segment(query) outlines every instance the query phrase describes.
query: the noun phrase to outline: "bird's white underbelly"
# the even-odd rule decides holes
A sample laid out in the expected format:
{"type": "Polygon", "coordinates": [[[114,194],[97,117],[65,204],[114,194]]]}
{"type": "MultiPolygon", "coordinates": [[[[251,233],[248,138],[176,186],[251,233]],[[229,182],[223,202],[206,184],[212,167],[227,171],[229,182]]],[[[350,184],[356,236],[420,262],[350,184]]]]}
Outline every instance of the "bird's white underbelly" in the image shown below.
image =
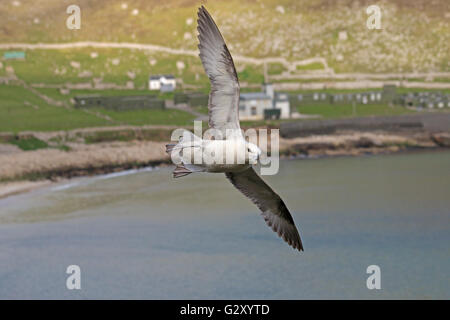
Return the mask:
{"type": "Polygon", "coordinates": [[[204,140],[199,144],[193,145],[190,147],[185,146],[183,149],[184,161],[186,163],[193,164],[198,167],[205,168],[207,172],[237,172],[245,170],[251,166],[249,162],[248,155],[246,152],[245,140],[204,140]]]}

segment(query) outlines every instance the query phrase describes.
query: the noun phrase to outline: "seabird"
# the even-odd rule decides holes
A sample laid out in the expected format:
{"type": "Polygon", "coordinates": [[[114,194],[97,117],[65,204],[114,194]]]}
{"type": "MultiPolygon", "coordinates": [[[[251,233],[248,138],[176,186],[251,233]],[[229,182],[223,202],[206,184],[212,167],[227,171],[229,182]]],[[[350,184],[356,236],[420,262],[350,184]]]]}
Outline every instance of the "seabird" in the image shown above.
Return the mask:
{"type": "Polygon", "coordinates": [[[232,57],[218,28],[208,11],[203,6],[198,10],[199,55],[206,73],[211,83],[208,106],[210,127],[222,133],[222,138],[213,140],[203,139],[189,133],[179,140],[178,144],[168,144],[165,151],[173,156],[173,152],[184,152],[188,149],[192,151],[198,150],[216,152],[228,148],[235,149],[239,160],[239,150],[245,150],[244,158],[232,164],[216,163],[208,163],[194,164],[183,161],[177,165],[173,173],[174,178],[182,177],[194,172],[219,172],[224,173],[231,183],[260,209],[267,225],[291,246],[299,251],[303,251],[303,245],[293,219],[283,200],[257,174],[252,167],[258,160],[261,154],[259,147],[246,141],[242,134],[239,122],[239,100],[240,90],[238,78],[232,57]]]}

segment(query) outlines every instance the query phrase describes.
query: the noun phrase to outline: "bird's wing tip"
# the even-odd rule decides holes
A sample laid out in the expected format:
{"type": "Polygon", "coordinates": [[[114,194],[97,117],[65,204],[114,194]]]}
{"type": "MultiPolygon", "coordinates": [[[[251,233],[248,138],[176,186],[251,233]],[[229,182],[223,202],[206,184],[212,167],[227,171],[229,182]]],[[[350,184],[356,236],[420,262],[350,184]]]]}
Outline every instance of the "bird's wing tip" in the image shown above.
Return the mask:
{"type": "Polygon", "coordinates": [[[293,242],[295,243],[289,243],[288,241],[288,243],[294,250],[298,250],[300,252],[304,251],[304,250],[303,246],[301,242],[297,243],[293,242]]]}

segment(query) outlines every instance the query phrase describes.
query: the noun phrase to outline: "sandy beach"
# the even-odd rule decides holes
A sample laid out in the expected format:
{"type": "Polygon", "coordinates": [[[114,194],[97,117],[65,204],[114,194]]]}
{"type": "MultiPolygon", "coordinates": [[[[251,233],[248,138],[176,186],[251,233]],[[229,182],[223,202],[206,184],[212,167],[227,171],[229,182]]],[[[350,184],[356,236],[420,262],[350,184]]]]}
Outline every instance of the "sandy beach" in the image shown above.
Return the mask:
{"type": "Polygon", "coordinates": [[[49,180],[41,180],[39,181],[18,181],[12,182],[0,183],[0,198],[2,198],[10,196],[16,194],[30,191],[37,188],[50,185],[53,182],[49,180]]]}

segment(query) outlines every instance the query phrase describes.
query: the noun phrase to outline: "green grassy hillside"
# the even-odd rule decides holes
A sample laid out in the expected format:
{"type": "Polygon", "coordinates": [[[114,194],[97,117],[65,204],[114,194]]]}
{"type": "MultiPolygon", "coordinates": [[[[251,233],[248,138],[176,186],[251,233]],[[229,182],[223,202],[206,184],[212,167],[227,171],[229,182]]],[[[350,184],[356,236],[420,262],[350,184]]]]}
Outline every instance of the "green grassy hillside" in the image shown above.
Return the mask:
{"type": "MultiPolygon", "coordinates": [[[[0,131],[19,131],[30,130],[43,131],[123,124],[143,125],[148,124],[186,125],[194,119],[193,115],[179,110],[114,112],[101,109],[79,110],[72,107],[71,98],[77,95],[95,93],[105,95],[146,94],[148,75],[163,73],[174,74],[181,84],[176,90],[208,90],[209,82],[197,57],[196,18],[197,8],[206,1],[192,0],[14,0],[0,1],[0,43],[67,43],[83,41],[147,44],[188,51],[177,54],[160,51],[119,48],[27,49],[25,60],[7,60],[2,58],[7,49],[0,49],[0,83],[8,81],[10,85],[0,84],[0,131]],[[74,3],[81,7],[81,30],[66,29],[66,7],[74,3]],[[33,87],[40,93],[65,104],[68,108],[52,105],[22,85],[18,79],[33,87]],[[59,87],[71,87],[67,95],[60,94],[59,87]]],[[[210,0],[205,4],[215,19],[227,42],[233,56],[256,58],[284,58],[267,64],[267,73],[273,82],[328,82],[327,74],[319,74],[320,78],[285,78],[287,72],[294,76],[333,70],[337,73],[361,73],[450,72],[450,1],[394,0],[388,1],[348,0],[210,0]],[[372,4],[380,5],[382,30],[367,30],[365,9],[372,4]]],[[[252,63],[244,59],[234,59],[243,91],[255,91],[264,79],[264,65],[252,63]]],[[[354,116],[354,110],[351,106],[315,108],[307,106],[298,111],[308,114],[318,114],[325,117],[354,116]]],[[[397,114],[409,111],[384,105],[358,110],[356,115],[377,114],[397,114]]],[[[445,75],[429,81],[449,82],[450,78],[445,75]]],[[[348,78],[333,81],[356,81],[353,75],[348,78]]],[[[428,81],[423,74],[416,81],[428,81]]],[[[401,75],[392,75],[393,79],[401,79],[401,75]]],[[[172,98],[166,95],[159,98],[172,98]]]]}
{"type": "MultiPolygon", "coordinates": [[[[299,60],[317,57],[325,58],[329,66],[337,72],[361,72],[450,71],[450,3],[445,0],[434,1],[422,0],[359,1],[353,0],[222,0],[207,1],[206,5],[216,20],[228,43],[233,54],[255,57],[284,57],[291,60],[299,60]],[[382,11],[382,30],[368,30],[366,26],[367,15],[364,9],[373,4],[379,5],[382,11]]],[[[97,41],[149,43],[175,48],[196,50],[196,10],[203,1],[187,0],[83,0],[71,1],[49,0],[0,1],[0,42],[41,42],[52,43],[90,40],[97,41]],[[79,4],[82,16],[81,30],[70,30],[65,27],[66,9],[69,4],[79,4]]]]}
{"type": "MultiPolygon", "coordinates": [[[[94,85],[95,81],[124,85],[129,81],[133,82],[135,88],[145,89],[148,85],[148,78],[150,74],[173,74],[185,84],[197,87],[205,87],[209,85],[209,81],[204,72],[199,58],[185,55],[174,55],[166,53],[124,49],[78,48],[80,49],[48,50],[26,50],[26,60],[8,60],[2,62],[3,66],[0,70],[0,76],[6,76],[6,70],[9,66],[13,68],[15,75],[28,83],[39,84],[90,83],[94,85]],[[184,65],[182,69],[177,68],[177,63],[184,65]]],[[[248,65],[239,65],[238,70],[240,81],[258,84],[263,81],[263,66],[248,65]]],[[[8,50],[0,50],[1,55],[8,50]]]]}

